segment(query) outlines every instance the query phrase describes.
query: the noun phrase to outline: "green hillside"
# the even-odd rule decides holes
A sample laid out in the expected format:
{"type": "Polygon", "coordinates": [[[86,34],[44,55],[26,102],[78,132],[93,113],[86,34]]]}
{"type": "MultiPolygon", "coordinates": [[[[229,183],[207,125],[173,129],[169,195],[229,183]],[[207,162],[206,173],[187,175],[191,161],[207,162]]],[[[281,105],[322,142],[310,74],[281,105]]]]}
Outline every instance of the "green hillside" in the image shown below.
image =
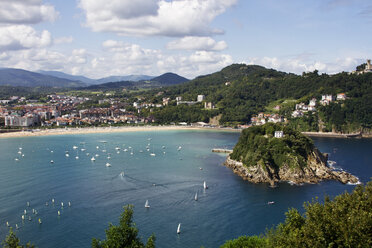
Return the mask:
{"type": "MultiPolygon", "coordinates": [[[[212,116],[223,114],[219,124],[231,125],[248,123],[252,115],[266,111],[268,106],[276,102],[283,103],[278,113],[290,119],[295,104],[302,101],[306,102],[314,97],[320,101],[322,94],[331,94],[346,93],[348,99],[341,104],[333,103],[326,107],[319,106],[317,113],[311,116],[307,115],[292,122],[295,128],[304,131],[318,131],[318,124],[319,120],[323,122],[325,131],[354,131],[363,128],[371,128],[372,120],[372,73],[359,75],[343,73],[332,75],[323,74],[319,75],[317,71],[300,75],[290,74],[254,65],[234,64],[216,73],[198,77],[190,82],[164,89],[164,94],[156,99],[154,90],[143,94],[148,98],[159,102],[161,97],[169,97],[173,99],[178,96],[187,101],[196,100],[197,95],[206,95],[206,102],[213,102],[217,108],[212,112],[212,116]]],[[[201,120],[199,119],[186,118],[177,112],[185,114],[184,107],[177,106],[174,101],[172,106],[158,110],[153,113],[161,124],[176,121],[185,121],[192,122],[201,120]],[[168,117],[180,116],[174,120],[168,117]],[[169,115],[170,108],[175,114],[169,115]]],[[[199,109],[190,109],[194,116],[204,116],[200,119],[207,119],[211,116],[211,111],[204,111],[204,105],[199,104],[199,109]]]]}

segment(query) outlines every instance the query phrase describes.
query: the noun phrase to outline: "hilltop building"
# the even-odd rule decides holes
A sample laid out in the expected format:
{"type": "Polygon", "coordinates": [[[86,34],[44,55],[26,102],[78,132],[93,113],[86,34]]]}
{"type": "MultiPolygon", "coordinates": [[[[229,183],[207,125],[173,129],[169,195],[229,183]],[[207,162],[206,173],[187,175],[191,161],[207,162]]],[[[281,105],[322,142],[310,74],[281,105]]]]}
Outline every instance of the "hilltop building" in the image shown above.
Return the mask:
{"type": "Polygon", "coordinates": [[[368,58],[367,62],[364,72],[368,73],[366,72],[372,72],[372,66],[370,58],[369,60],[368,58]]]}

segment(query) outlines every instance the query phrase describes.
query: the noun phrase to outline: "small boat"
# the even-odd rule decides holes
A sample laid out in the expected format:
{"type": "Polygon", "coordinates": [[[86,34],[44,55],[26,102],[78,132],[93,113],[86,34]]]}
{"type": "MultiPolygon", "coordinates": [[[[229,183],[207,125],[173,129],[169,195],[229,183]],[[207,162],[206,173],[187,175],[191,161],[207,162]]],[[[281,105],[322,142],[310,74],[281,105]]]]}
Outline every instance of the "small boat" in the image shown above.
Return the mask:
{"type": "Polygon", "coordinates": [[[148,200],[146,200],[145,207],[146,208],[150,208],[150,206],[148,202],[148,200]]]}
{"type": "Polygon", "coordinates": [[[52,153],[55,151],[51,150],[51,154],[52,153]]]}
{"type": "Polygon", "coordinates": [[[25,218],[24,214],[23,216],[22,214],[22,220],[26,219],[25,218]]]}
{"type": "Polygon", "coordinates": [[[77,156],[74,158],[78,160],[79,158],[79,156],[77,156]]]}
{"type": "Polygon", "coordinates": [[[106,150],[102,150],[103,153],[106,153],[106,150]]]}
{"type": "Polygon", "coordinates": [[[45,206],[48,206],[49,205],[47,201],[45,204],[45,206]]]}
{"type": "Polygon", "coordinates": [[[96,146],[96,149],[99,149],[99,146],[96,146]]]}
{"type": "Polygon", "coordinates": [[[266,204],[271,205],[275,203],[276,202],[272,201],[270,201],[266,204]]]}
{"type": "Polygon", "coordinates": [[[111,164],[107,162],[106,165],[106,167],[111,167],[111,164]]]}
{"type": "Polygon", "coordinates": [[[30,203],[28,202],[27,201],[27,206],[30,207],[30,203]]]}
{"type": "Polygon", "coordinates": [[[16,161],[19,161],[19,159],[17,158],[13,159],[16,161]]]}
{"type": "Polygon", "coordinates": [[[24,148],[20,147],[19,146],[19,150],[22,150],[24,148]]]}
{"type": "Polygon", "coordinates": [[[25,209],[24,212],[25,216],[27,213],[27,211],[25,209]]]}
{"type": "Polygon", "coordinates": [[[73,146],[73,149],[77,149],[78,147],[77,146],[73,146]]]}
{"type": "Polygon", "coordinates": [[[93,157],[92,156],[91,161],[95,161],[95,158],[93,157]]]}
{"type": "Polygon", "coordinates": [[[52,200],[53,205],[55,201],[53,197],[52,200]]]}
{"type": "Polygon", "coordinates": [[[71,206],[71,202],[69,200],[68,205],[70,208],[71,206]]]}
{"type": "Polygon", "coordinates": [[[22,158],[23,157],[26,155],[22,154],[22,158]]]}
{"type": "Polygon", "coordinates": [[[40,224],[42,224],[42,222],[40,218],[38,220],[39,225],[40,224]]]}
{"type": "Polygon", "coordinates": [[[96,157],[99,157],[99,154],[95,154],[96,157]]]}
{"type": "Polygon", "coordinates": [[[67,157],[69,157],[69,154],[67,153],[64,155],[67,157]]]}
{"type": "Polygon", "coordinates": [[[125,175],[124,171],[123,173],[122,171],[120,174],[121,177],[124,177],[125,175]]]}
{"type": "Polygon", "coordinates": [[[57,212],[58,216],[60,216],[60,211],[57,212]]]}
{"type": "Polygon", "coordinates": [[[162,145],[162,149],[165,149],[167,147],[163,146],[162,145]]]}
{"type": "Polygon", "coordinates": [[[52,160],[49,162],[53,164],[55,162],[52,160]]]}
{"type": "Polygon", "coordinates": [[[156,156],[156,154],[154,153],[150,153],[150,156],[156,156]]]}
{"type": "Polygon", "coordinates": [[[82,153],[83,152],[87,150],[85,148],[81,148],[82,153]]]}
{"type": "Polygon", "coordinates": [[[20,229],[19,228],[18,224],[14,225],[16,226],[16,229],[20,229]]]}
{"type": "Polygon", "coordinates": [[[110,155],[109,157],[108,155],[107,159],[111,159],[110,155]]]}
{"type": "Polygon", "coordinates": [[[18,151],[18,154],[22,154],[22,152],[20,151],[18,151]]]}
{"type": "Polygon", "coordinates": [[[8,220],[6,223],[7,227],[9,227],[10,226],[8,220]]]}
{"type": "Polygon", "coordinates": [[[117,147],[114,149],[119,150],[120,150],[120,147],[117,147]]]}
{"type": "Polygon", "coordinates": [[[208,189],[208,187],[206,183],[206,181],[204,181],[203,185],[204,189],[208,189]]]}
{"type": "Polygon", "coordinates": [[[177,230],[177,234],[180,234],[181,232],[181,228],[180,230],[181,226],[181,222],[180,224],[179,222],[177,230]]]}
{"type": "Polygon", "coordinates": [[[30,222],[32,220],[30,215],[28,219],[30,222]]]}
{"type": "Polygon", "coordinates": [[[65,203],[61,202],[61,206],[63,209],[64,204],[65,203]]]}
{"type": "Polygon", "coordinates": [[[32,213],[35,214],[35,209],[32,209],[32,213]]]}
{"type": "Polygon", "coordinates": [[[196,201],[198,200],[198,196],[197,191],[194,198],[195,202],[196,201]]]}
{"type": "Polygon", "coordinates": [[[182,148],[180,145],[177,150],[180,151],[182,148]]]}

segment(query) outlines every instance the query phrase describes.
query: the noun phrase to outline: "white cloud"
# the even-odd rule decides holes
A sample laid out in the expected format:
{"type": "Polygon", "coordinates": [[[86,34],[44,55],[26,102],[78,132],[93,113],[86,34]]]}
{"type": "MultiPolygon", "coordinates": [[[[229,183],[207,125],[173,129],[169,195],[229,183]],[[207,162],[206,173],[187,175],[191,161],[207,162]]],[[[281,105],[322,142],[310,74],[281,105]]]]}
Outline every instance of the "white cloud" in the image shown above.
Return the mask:
{"type": "Polygon", "coordinates": [[[0,51],[13,50],[27,49],[35,47],[45,47],[51,44],[52,40],[50,32],[45,30],[39,33],[34,29],[32,27],[23,25],[12,25],[10,26],[0,26],[0,51]]]}
{"type": "Polygon", "coordinates": [[[268,68],[272,68],[281,71],[289,72],[299,74],[303,72],[309,72],[317,70],[321,73],[326,73],[333,74],[338,73],[342,71],[350,71],[354,70],[357,65],[361,64],[363,60],[350,57],[340,58],[335,60],[335,62],[329,62],[315,61],[303,60],[298,56],[292,58],[263,57],[261,58],[250,58],[243,63],[250,64],[255,64],[264,66],[268,68]]]}
{"type": "Polygon", "coordinates": [[[120,35],[129,36],[204,36],[214,34],[222,33],[223,31],[211,28],[210,24],[216,17],[224,12],[230,7],[238,1],[236,0],[175,0],[171,1],[163,0],[135,0],[117,0],[108,2],[103,0],[80,0],[79,4],[80,8],[84,11],[86,19],[86,26],[97,32],[112,32],[120,35]]]}
{"type": "Polygon", "coordinates": [[[228,47],[225,41],[220,41],[218,42],[213,39],[209,37],[200,37],[188,36],[183,38],[169,42],[166,47],[167,49],[174,50],[193,50],[214,51],[219,51],[224,50],[228,47]]]}
{"type": "Polygon", "coordinates": [[[0,24],[33,24],[38,23],[44,21],[53,21],[57,18],[58,14],[52,5],[42,4],[42,0],[1,0],[0,17],[0,24]]]}
{"type": "Polygon", "coordinates": [[[74,39],[72,36],[68,36],[66,37],[59,37],[54,39],[53,42],[53,43],[58,45],[59,44],[63,44],[72,43],[74,39]]]}

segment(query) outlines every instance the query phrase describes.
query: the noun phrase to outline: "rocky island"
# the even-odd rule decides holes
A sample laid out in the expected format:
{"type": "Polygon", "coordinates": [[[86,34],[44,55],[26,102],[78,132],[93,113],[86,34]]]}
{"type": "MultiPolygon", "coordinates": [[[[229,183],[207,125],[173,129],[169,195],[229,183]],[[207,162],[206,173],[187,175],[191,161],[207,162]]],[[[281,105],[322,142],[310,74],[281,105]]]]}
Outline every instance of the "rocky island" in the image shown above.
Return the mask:
{"type": "Polygon", "coordinates": [[[334,170],[327,165],[328,154],[322,154],[314,145],[313,141],[299,132],[295,131],[288,127],[277,124],[270,123],[260,126],[256,126],[243,130],[238,142],[224,164],[245,180],[255,183],[268,183],[273,187],[279,182],[287,181],[295,184],[310,183],[317,183],[323,180],[337,180],[343,183],[359,183],[358,178],[344,171],[338,171],[334,170]]]}

